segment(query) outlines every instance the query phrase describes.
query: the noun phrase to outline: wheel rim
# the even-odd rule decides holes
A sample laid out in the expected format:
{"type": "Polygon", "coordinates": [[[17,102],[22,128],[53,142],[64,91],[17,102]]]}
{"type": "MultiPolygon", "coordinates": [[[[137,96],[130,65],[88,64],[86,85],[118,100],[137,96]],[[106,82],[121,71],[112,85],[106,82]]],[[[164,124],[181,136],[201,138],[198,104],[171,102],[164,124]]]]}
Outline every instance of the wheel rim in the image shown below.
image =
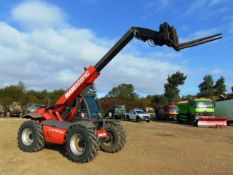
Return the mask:
{"type": "Polygon", "coordinates": [[[82,155],[85,151],[86,145],[81,135],[79,134],[75,134],[71,137],[70,142],[70,146],[72,153],[78,156],[82,155]]]}
{"type": "Polygon", "coordinates": [[[113,133],[108,131],[109,138],[105,140],[103,144],[106,146],[112,146],[115,142],[114,136],[113,133]]]}
{"type": "Polygon", "coordinates": [[[22,133],[22,141],[26,146],[30,146],[33,142],[34,140],[33,136],[33,132],[32,128],[25,128],[22,133]]]}

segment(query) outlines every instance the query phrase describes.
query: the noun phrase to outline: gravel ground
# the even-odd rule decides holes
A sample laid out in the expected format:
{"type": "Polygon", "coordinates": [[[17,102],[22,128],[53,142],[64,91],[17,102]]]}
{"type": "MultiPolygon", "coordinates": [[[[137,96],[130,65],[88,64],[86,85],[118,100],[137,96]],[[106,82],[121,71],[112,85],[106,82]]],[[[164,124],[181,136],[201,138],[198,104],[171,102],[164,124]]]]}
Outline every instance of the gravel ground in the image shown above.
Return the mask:
{"type": "Polygon", "coordinates": [[[174,123],[153,122],[147,123],[142,122],[138,123],[134,122],[122,122],[127,134],[127,142],[124,149],[120,152],[115,154],[111,154],[100,152],[94,160],[85,164],[78,164],[70,161],[64,156],[64,151],[63,146],[52,145],[48,145],[42,151],[35,153],[27,153],[20,151],[17,147],[16,135],[19,127],[23,121],[22,119],[13,119],[0,119],[0,175],[17,174],[31,175],[42,174],[48,174],[55,175],[66,174],[71,175],[75,174],[88,175],[120,175],[161,175],[174,175],[190,175],[194,174],[201,175],[209,175],[233,174],[233,126],[221,129],[219,128],[198,128],[187,125],[182,125],[174,123]]]}

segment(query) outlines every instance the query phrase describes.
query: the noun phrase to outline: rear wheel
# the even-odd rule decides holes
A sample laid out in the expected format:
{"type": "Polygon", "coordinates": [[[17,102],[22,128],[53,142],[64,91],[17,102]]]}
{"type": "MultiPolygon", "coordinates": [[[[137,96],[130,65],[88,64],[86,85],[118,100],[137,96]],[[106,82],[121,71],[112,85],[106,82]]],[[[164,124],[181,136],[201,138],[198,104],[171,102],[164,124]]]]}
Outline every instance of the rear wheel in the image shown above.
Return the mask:
{"type": "Polygon", "coordinates": [[[43,134],[43,130],[41,125],[35,121],[27,121],[23,123],[19,129],[18,136],[18,147],[22,150],[26,152],[35,152],[40,150],[43,149],[45,144],[43,134]]]}
{"type": "Polygon", "coordinates": [[[165,115],[164,118],[165,121],[169,121],[169,115],[165,115]]]}
{"type": "Polygon", "coordinates": [[[179,115],[178,114],[176,118],[178,123],[182,123],[182,122],[179,115]]]}
{"type": "Polygon", "coordinates": [[[106,130],[109,136],[109,138],[104,140],[101,144],[100,147],[102,151],[110,153],[114,153],[120,151],[124,146],[126,142],[126,136],[125,132],[123,128],[120,124],[110,123],[106,123],[104,127],[106,130]]]}
{"type": "Polygon", "coordinates": [[[66,150],[66,154],[69,159],[75,162],[82,163],[88,162],[95,158],[98,153],[99,149],[99,146],[98,137],[94,130],[79,126],[80,125],[74,125],[68,130],[66,138],[66,147],[65,145],[66,150]]]}

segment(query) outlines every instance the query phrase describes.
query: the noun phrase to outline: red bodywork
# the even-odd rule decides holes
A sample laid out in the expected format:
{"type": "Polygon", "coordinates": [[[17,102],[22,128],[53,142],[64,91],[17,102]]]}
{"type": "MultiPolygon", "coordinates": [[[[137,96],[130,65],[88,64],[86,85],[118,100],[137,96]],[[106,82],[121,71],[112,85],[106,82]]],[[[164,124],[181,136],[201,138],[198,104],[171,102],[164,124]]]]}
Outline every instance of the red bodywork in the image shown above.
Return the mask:
{"type": "Polygon", "coordinates": [[[216,127],[214,128],[219,127],[226,127],[227,125],[228,118],[227,117],[221,118],[206,118],[202,117],[204,118],[199,118],[198,120],[198,124],[197,122],[198,127],[216,127]]]}
{"type": "Polygon", "coordinates": [[[164,114],[170,116],[174,116],[174,118],[177,114],[177,111],[171,110],[171,108],[177,108],[177,105],[175,104],[168,104],[164,106],[164,114]]]}
{"type": "Polygon", "coordinates": [[[65,138],[67,131],[66,129],[57,128],[52,126],[48,126],[44,125],[43,127],[44,137],[45,141],[47,142],[59,144],[64,144],[65,142],[65,138]]]}
{"type": "Polygon", "coordinates": [[[177,109],[176,111],[171,109],[172,108],[177,108],[177,105],[175,104],[166,104],[168,105],[158,106],[157,109],[157,115],[158,115],[163,119],[175,119],[178,113],[177,114],[177,109]]]}
{"type": "MultiPolygon", "coordinates": [[[[33,113],[38,114],[44,118],[39,122],[43,122],[45,120],[57,120],[62,122],[64,121],[62,117],[61,118],[61,113],[65,107],[67,105],[71,105],[78,95],[82,94],[81,93],[87,86],[92,84],[99,75],[94,66],[89,66],[85,71],[75,82],[64,94],[64,95],[60,97],[60,99],[56,102],[55,107],[57,104],[57,107],[53,109],[41,108],[33,112],[33,113]]],[[[43,128],[44,134],[44,138],[46,142],[54,143],[59,144],[64,144],[65,142],[65,138],[67,131],[66,129],[57,128],[52,126],[48,126],[44,125],[43,128]]],[[[108,134],[104,128],[99,129],[101,130],[97,130],[97,134],[99,135],[99,138],[108,138],[108,134]]],[[[75,113],[78,109],[77,108],[73,108],[67,120],[67,122],[71,121],[75,113]]]]}
{"type": "MultiPolygon", "coordinates": [[[[64,94],[64,95],[60,97],[60,98],[56,103],[55,105],[61,106],[55,109],[51,109],[41,108],[35,111],[34,113],[38,114],[44,117],[44,119],[49,120],[56,120],[63,121],[62,116],[61,118],[60,114],[63,110],[66,104],[67,105],[71,105],[72,103],[78,95],[80,95],[83,90],[89,85],[93,84],[94,80],[99,76],[99,74],[96,70],[94,66],[90,66],[90,67],[85,70],[85,71],[75,82],[64,94]]],[[[72,116],[71,116],[67,119],[71,120],[72,116]]]]}
{"type": "MultiPolygon", "coordinates": [[[[46,142],[58,144],[63,144],[65,143],[65,139],[67,132],[67,130],[65,129],[63,129],[51,126],[43,125],[44,138],[46,142]]],[[[100,128],[102,129],[96,130],[96,134],[97,134],[99,138],[104,138],[108,139],[109,137],[109,136],[107,132],[104,128],[100,128]]]]}

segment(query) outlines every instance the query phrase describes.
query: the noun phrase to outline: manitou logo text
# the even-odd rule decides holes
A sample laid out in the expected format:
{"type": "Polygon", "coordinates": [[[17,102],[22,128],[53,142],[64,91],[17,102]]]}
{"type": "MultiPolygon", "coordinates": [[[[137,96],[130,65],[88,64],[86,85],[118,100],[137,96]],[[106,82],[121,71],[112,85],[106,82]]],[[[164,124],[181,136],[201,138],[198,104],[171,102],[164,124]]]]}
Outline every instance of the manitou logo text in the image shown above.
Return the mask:
{"type": "Polygon", "coordinates": [[[72,93],[84,82],[86,78],[90,75],[88,71],[86,71],[75,83],[65,94],[66,99],[69,98],[72,93]]]}

